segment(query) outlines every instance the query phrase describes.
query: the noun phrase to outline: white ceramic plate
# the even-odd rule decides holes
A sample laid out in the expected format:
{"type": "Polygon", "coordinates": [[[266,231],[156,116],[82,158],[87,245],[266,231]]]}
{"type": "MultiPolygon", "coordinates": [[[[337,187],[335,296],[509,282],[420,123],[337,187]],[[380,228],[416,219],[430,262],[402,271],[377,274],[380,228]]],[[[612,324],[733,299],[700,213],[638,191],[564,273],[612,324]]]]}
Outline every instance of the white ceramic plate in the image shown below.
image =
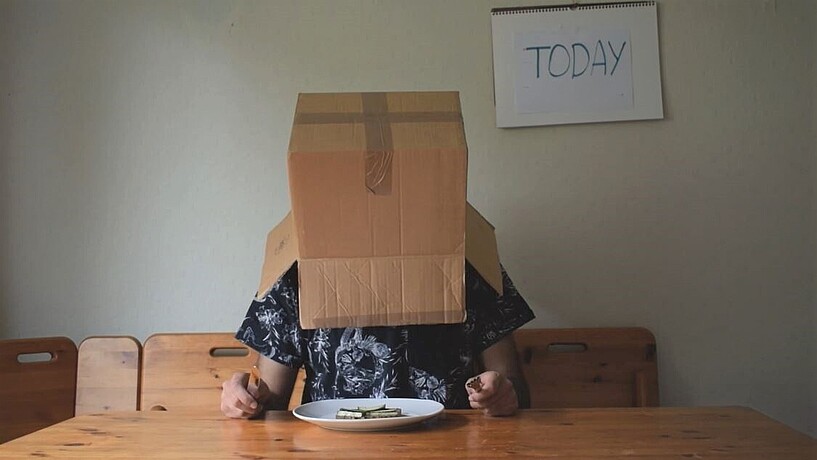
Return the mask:
{"type": "Polygon", "coordinates": [[[434,417],[441,413],[445,407],[441,404],[430,400],[405,398],[373,399],[361,398],[359,399],[332,399],[312,402],[300,405],[293,410],[293,414],[300,419],[328,429],[347,431],[375,431],[396,429],[419,423],[434,417]],[[378,419],[371,419],[349,420],[335,418],[337,411],[341,408],[355,408],[359,406],[373,406],[385,403],[388,408],[400,408],[404,415],[399,417],[378,419]]]}

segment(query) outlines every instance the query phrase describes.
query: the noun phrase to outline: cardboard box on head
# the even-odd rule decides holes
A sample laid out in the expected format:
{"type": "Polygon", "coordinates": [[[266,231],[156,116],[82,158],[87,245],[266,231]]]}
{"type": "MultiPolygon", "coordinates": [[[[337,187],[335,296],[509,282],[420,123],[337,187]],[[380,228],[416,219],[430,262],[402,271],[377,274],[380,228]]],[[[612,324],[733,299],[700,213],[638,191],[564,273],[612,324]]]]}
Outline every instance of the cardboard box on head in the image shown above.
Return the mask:
{"type": "Polygon", "coordinates": [[[465,321],[465,262],[466,258],[498,293],[502,293],[502,281],[493,227],[466,202],[467,151],[458,92],[398,92],[394,93],[328,93],[299,95],[288,153],[288,167],[292,212],[269,233],[258,296],[262,298],[293,263],[298,262],[300,323],[303,329],[453,323],[465,321]]]}

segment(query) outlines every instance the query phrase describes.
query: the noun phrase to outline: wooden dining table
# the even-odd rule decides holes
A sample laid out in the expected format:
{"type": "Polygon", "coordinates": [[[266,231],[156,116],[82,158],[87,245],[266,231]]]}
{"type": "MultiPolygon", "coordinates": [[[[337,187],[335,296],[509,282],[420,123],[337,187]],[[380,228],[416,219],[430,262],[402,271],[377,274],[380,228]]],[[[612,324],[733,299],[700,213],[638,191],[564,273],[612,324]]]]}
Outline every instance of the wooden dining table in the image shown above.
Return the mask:
{"type": "Polygon", "coordinates": [[[488,417],[474,410],[447,410],[434,419],[396,431],[364,432],[331,431],[297,419],[289,412],[267,412],[263,418],[254,420],[229,420],[217,412],[143,411],[109,413],[78,416],[0,445],[0,459],[72,458],[79,459],[235,459],[250,460],[296,458],[424,458],[591,458],[612,459],[629,458],[652,459],[817,459],[817,441],[751,409],[738,407],[684,408],[559,409],[523,410],[510,417],[488,417]]]}

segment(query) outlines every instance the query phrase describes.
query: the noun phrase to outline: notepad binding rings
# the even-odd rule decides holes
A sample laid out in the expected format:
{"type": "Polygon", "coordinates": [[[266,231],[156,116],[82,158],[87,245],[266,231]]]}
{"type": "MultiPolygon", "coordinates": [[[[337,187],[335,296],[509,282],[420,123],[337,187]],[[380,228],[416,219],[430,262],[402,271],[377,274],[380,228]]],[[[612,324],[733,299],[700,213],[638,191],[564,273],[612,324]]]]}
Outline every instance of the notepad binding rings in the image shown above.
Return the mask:
{"type": "Polygon", "coordinates": [[[495,8],[491,10],[491,15],[501,15],[524,14],[540,12],[566,11],[573,10],[589,10],[651,6],[655,6],[655,1],[639,1],[638,2],[604,3],[581,4],[577,3],[566,5],[538,6],[517,7],[495,8]]]}

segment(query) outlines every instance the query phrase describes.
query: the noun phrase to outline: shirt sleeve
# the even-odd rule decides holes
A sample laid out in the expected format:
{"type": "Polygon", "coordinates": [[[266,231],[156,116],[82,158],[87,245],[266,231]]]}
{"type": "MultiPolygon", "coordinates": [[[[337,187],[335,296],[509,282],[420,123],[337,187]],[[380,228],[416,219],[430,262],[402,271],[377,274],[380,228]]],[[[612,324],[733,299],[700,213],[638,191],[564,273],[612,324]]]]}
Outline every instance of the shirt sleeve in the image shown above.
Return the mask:
{"type": "Polygon", "coordinates": [[[303,363],[301,341],[302,332],[299,323],[298,313],[297,280],[297,270],[294,266],[279,279],[263,299],[254,299],[235,337],[240,341],[264,356],[289,367],[294,368],[300,367],[303,363]]]}
{"type": "Polygon", "coordinates": [[[468,264],[467,269],[472,273],[467,273],[470,277],[466,294],[467,312],[472,317],[472,321],[468,321],[472,329],[472,346],[475,353],[480,353],[526,323],[532,320],[535,316],[527,303],[517,290],[502,266],[503,290],[503,295],[499,296],[478,273],[468,264]]]}

